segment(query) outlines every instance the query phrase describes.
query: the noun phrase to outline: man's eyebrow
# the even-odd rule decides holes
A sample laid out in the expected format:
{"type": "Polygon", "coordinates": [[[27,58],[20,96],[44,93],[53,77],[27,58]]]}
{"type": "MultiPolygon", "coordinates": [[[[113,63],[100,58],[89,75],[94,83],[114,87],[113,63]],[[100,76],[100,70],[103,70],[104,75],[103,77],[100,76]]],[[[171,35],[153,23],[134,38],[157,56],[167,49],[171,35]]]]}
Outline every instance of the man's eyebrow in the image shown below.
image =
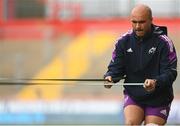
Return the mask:
{"type": "Polygon", "coordinates": [[[133,20],[130,22],[137,23],[144,23],[145,21],[146,20],[135,21],[137,20],[133,20]]]}

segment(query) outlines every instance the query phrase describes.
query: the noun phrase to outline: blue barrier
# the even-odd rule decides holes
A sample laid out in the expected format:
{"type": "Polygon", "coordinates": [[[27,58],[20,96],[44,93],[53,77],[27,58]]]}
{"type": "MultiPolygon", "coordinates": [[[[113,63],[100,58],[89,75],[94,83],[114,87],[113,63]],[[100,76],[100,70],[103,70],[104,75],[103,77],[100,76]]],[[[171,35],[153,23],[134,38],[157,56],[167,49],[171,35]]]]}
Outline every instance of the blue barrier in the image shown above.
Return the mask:
{"type": "Polygon", "coordinates": [[[6,113],[0,113],[0,124],[38,124],[42,123],[41,124],[45,122],[46,119],[44,115],[42,114],[37,113],[35,114],[21,113],[17,114],[16,112],[16,114],[6,113]]]}

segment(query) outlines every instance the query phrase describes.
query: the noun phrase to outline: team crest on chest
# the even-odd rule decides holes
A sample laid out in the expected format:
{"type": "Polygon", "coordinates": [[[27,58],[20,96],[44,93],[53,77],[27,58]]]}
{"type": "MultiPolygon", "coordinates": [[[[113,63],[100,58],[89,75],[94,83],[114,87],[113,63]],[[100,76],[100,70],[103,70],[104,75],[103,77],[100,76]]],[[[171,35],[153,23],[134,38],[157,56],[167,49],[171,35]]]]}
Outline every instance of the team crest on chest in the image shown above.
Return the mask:
{"type": "Polygon", "coordinates": [[[153,48],[149,49],[148,53],[150,54],[154,54],[156,50],[156,47],[151,47],[153,48]]]}

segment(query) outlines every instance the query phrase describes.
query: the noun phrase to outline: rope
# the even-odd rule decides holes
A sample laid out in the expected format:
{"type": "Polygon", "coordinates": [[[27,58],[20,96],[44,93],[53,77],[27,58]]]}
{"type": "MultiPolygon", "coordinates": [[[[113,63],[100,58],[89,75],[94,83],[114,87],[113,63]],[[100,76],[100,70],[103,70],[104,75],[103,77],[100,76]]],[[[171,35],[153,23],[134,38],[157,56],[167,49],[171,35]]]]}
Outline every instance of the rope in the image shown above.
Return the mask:
{"type": "MultiPolygon", "coordinates": [[[[91,86],[102,86],[107,85],[122,86],[129,85],[133,86],[144,85],[144,83],[124,83],[120,82],[116,83],[93,83],[96,82],[106,82],[109,80],[105,79],[91,79],[93,78],[85,79],[69,79],[71,78],[67,79],[61,79],[45,78],[34,78],[36,79],[24,78],[19,79],[13,78],[0,78],[0,85],[74,85],[91,86]],[[87,83],[82,83],[82,82],[86,82],[87,83]],[[30,82],[28,81],[33,81],[31,82],[30,82]],[[32,82],[34,81],[36,82],[32,82]]],[[[112,80],[116,82],[117,81],[122,80],[120,79],[125,79],[123,78],[113,78],[112,80]]]]}

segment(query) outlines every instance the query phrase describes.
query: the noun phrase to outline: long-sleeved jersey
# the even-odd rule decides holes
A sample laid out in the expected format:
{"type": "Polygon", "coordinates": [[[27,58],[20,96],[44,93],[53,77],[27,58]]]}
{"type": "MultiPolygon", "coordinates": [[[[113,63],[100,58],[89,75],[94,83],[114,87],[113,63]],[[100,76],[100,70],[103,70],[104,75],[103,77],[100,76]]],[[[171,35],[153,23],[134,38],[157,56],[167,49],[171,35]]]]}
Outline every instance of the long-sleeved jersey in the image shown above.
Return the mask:
{"type": "Polygon", "coordinates": [[[167,35],[166,27],[161,27],[152,25],[151,33],[147,34],[142,38],[138,38],[132,30],[123,35],[117,42],[114,50],[112,55],[112,59],[108,67],[108,70],[104,77],[111,76],[114,78],[125,76],[125,83],[144,83],[145,79],[156,79],[157,81],[156,89],[151,92],[146,91],[142,86],[124,86],[125,90],[130,96],[132,98],[136,101],[141,104],[152,106],[161,106],[169,104],[174,99],[173,92],[173,82],[175,81],[177,74],[177,58],[175,48],[173,43],[167,35]]]}

